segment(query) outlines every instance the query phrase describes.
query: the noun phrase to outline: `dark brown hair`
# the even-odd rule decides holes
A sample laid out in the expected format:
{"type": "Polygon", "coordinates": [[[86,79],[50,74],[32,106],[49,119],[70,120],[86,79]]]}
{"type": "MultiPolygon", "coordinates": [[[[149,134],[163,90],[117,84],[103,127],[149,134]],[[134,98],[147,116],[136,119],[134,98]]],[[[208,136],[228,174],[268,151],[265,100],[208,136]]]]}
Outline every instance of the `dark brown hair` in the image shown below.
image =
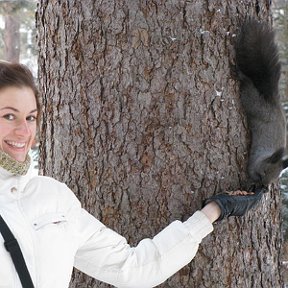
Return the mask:
{"type": "Polygon", "coordinates": [[[12,63],[5,61],[1,61],[0,59],[0,90],[4,88],[10,87],[12,86],[21,88],[22,87],[27,87],[31,88],[34,93],[35,96],[38,113],[40,113],[40,109],[39,92],[35,83],[34,78],[31,72],[28,67],[22,64],[16,63],[12,63]]]}

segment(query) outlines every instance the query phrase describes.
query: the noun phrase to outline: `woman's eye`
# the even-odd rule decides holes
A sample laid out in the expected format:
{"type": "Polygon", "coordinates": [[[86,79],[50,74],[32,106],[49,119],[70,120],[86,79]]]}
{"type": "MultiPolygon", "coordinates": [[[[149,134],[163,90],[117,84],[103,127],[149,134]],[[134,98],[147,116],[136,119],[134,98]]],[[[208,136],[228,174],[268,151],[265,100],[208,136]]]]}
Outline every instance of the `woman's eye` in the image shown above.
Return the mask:
{"type": "Polygon", "coordinates": [[[9,120],[14,120],[15,118],[16,117],[12,114],[7,114],[3,116],[4,119],[9,120]]]}
{"type": "Polygon", "coordinates": [[[33,115],[29,116],[25,119],[28,120],[26,121],[33,122],[37,120],[37,117],[33,115]]]}

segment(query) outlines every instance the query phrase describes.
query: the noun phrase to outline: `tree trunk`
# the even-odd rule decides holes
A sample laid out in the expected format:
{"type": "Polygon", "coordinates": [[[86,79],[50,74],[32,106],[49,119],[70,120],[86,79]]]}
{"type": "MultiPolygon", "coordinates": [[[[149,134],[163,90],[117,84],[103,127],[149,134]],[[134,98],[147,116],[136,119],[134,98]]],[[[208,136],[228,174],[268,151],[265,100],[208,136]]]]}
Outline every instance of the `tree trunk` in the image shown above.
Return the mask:
{"type": "MultiPolygon", "coordinates": [[[[240,105],[238,83],[230,69],[234,59],[233,43],[240,24],[247,14],[269,21],[270,17],[269,1],[203,1],[179,1],[119,0],[47,1],[41,0],[37,14],[40,88],[43,94],[43,112],[40,165],[42,173],[66,182],[79,198],[85,208],[108,226],[125,236],[131,245],[136,245],[143,237],[152,237],[174,219],[184,220],[201,207],[202,200],[214,193],[226,190],[245,189],[249,136],[245,119],[240,105]]],[[[215,231],[204,240],[194,260],[186,267],[159,287],[183,288],[226,287],[281,287],[280,259],[281,237],[280,229],[279,194],[274,186],[274,191],[265,195],[260,208],[255,209],[244,218],[225,220],[215,227],[215,231]]],[[[75,272],[70,287],[112,287],[75,272]]]]}

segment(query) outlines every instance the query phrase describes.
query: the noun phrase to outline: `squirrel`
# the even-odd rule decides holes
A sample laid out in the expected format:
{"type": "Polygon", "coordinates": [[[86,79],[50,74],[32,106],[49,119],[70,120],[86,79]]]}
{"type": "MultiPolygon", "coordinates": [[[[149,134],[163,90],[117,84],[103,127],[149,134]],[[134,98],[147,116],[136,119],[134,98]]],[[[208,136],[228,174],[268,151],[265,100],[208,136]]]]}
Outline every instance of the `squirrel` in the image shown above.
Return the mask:
{"type": "Polygon", "coordinates": [[[281,66],[278,53],[278,48],[275,42],[275,34],[272,28],[266,23],[261,23],[254,19],[250,18],[245,20],[243,24],[236,42],[236,69],[240,85],[240,99],[242,106],[247,118],[248,128],[251,133],[251,143],[248,161],[248,175],[253,185],[257,187],[266,187],[271,183],[278,178],[282,170],[288,166],[288,162],[286,154],[286,122],[280,99],[278,88],[281,70],[281,66]]]}

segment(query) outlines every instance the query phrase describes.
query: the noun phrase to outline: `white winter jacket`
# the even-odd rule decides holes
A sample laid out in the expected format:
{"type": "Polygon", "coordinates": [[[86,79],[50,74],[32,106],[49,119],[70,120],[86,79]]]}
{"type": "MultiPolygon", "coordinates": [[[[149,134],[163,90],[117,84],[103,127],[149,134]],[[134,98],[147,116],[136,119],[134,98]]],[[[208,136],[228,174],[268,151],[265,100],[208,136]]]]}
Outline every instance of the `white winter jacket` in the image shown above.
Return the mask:
{"type": "MultiPolygon", "coordinates": [[[[124,238],[106,227],[81,207],[80,203],[75,196],[67,186],[49,177],[37,176],[32,177],[28,174],[24,176],[14,176],[0,167],[0,213],[18,241],[34,284],[36,288],[68,288],[73,266],[96,279],[109,283],[117,287],[153,287],[161,283],[190,261],[194,256],[203,237],[212,231],[213,227],[206,216],[202,212],[198,211],[186,222],[175,221],[167,227],[152,239],[144,239],[134,248],[130,247],[124,238]]],[[[9,254],[4,247],[2,235],[0,235],[0,288],[20,288],[21,284],[9,254]]]]}

